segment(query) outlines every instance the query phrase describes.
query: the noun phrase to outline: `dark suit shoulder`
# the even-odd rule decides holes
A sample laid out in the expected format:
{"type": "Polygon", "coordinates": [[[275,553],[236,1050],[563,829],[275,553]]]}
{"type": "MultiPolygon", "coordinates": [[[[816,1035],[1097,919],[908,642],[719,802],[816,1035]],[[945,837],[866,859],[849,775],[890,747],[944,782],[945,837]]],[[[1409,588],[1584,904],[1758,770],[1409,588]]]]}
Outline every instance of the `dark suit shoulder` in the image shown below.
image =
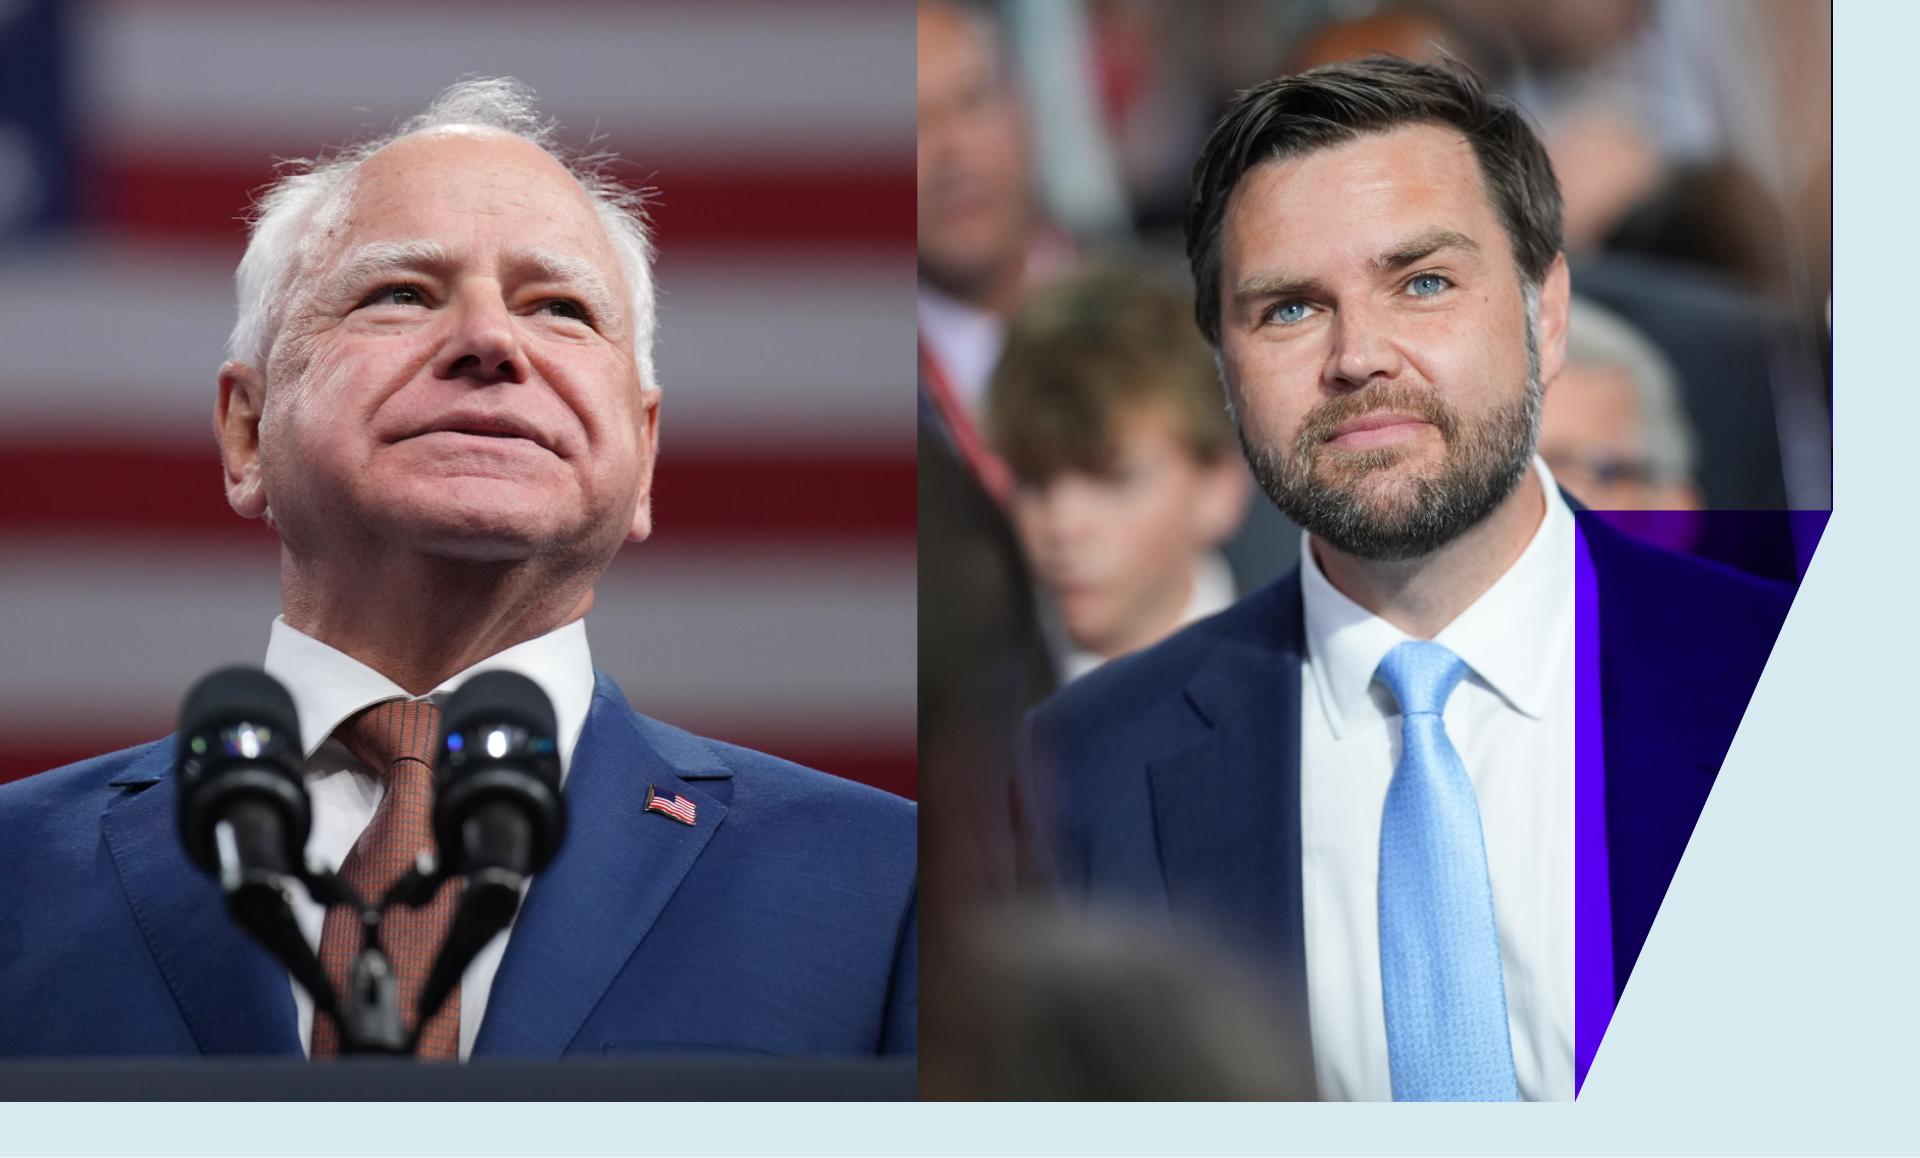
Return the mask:
{"type": "Polygon", "coordinates": [[[10,807],[17,802],[32,800],[47,802],[68,800],[106,787],[129,772],[142,771],[142,779],[151,779],[145,773],[155,760],[171,761],[173,737],[169,736],[132,747],[88,758],[84,760],[28,776],[0,785],[0,808],[10,807]]]}
{"type": "Polygon", "coordinates": [[[1250,594],[1222,612],[1189,625],[1154,646],[1114,660],[1066,685],[1033,711],[1028,722],[1028,742],[1044,751],[1067,750],[1101,759],[1108,753],[1140,755],[1143,747],[1158,746],[1199,720],[1187,694],[1196,677],[1225,649],[1271,649],[1286,645],[1289,628],[1287,601],[1293,600],[1293,619],[1298,617],[1298,575],[1297,570],[1250,594]]]}
{"type": "Polygon", "coordinates": [[[746,747],[705,737],[635,711],[608,681],[599,692],[627,714],[645,742],[687,780],[725,799],[731,810],[728,823],[806,824],[834,828],[860,828],[864,845],[902,850],[911,859],[916,839],[916,804],[895,794],[746,747]]]}
{"type": "Polygon", "coordinates": [[[49,842],[83,840],[89,850],[98,834],[92,823],[111,796],[126,790],[119,782],[132,777],[148,783],[164,773],[171,763],[173,738],[166,738],[95,757],[0,785],[0,846],[18,854],[28,843],[45,852],[49,842]]]}
{"type": "MultiPolygon", "coordinates": [[[[594,1016],[618,1052],[697,1048],[815,1054],[911,1052],[916,1044],[917,853],[915,805],[898,796],[746,747],[705,737],[635,712],[611,680],[602,676],[580,749],[595,752],[599,777],[590,799],[607,808],[635,807],[649,780],[699,804],[699,828],[661,834],[697,842],[699,851],[622,977],[624,988],[602,1000],[594,1016]],[[679,988],[693,995],[685,1010],[659,1013],[660,977],[685,972],[695,967],[679,988]],[[702,1007],[702,996],[724,1002],[726,1015],[717,1019],[702,1007]]],[[[600,847],[609,856],[624,855],[624,837],[600,847]]]]}

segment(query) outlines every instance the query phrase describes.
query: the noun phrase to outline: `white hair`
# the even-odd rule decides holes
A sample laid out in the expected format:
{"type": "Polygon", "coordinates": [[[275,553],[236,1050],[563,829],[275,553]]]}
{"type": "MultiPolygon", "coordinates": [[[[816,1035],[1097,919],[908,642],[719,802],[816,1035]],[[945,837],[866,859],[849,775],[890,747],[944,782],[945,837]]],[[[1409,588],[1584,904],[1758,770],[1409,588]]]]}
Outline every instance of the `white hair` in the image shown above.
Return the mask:
{"type": "Polygon", "coordinates": [[[345,197],[360,166],[378,151],[407,136],[434,130],[493,129],[520,137],[552,156],[579,182],[622,266],[631,295],[635,363],[642,383],[655,386],[652,351],[655,322],[654,293],[651,272],[652,250],[644,215],[644,194],[617,182],[607,171],[610,154],[572,154],[556,144],[556,123],[539,115],[534,90],[513,78],[470,78],[457,82],[440,93],[425,110],[386,135],[325,157],[288,162],[288,171],[256,199],[247,248],[235,272],[238,313],[227,347],[228,358],[252,364],[264,373],[300,265],[310,257],[329,217],[345,212],[345,197]]]}
{"type": "Polygon", "coordinates": [[[1637,396],[1644,459],[1653,481],[1664,483],[1690,480],[1693,471],[1695,452],[1694,435],[1684,409],[1676,372],[1662,352],[1627,320],[1586,297],[1575,295],[1571,303],[1567,334],[1567,363],[1619,369],[1626,374],[1637,396]]]}

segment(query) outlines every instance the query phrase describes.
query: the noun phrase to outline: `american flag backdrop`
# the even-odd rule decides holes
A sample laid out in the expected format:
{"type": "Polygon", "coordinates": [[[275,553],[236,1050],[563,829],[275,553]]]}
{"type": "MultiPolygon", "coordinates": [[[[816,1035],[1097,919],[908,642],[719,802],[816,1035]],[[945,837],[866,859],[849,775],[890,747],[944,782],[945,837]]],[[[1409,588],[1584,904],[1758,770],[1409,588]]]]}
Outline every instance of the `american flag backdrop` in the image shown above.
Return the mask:
{"type": "Polygon", "coordinates": [[[210,420],[249,195],[272,175],[272,161],[387,129],[463,74],[513,75],[531,84],[573,143],[596,131],[655,191],[662,430],[653,540],[626,549],[605,578],[587,625],[595,659],[648,715],[912,795],[914,739],[912,8],[886,0],[591,3],[584,0],[395,7],[366,0],[270,4],[225,0],[0,0],[0,781],[166,733],[191,681],[223,662],[259,662],[278,603],[275,539],[227,510],[210,420]]]}

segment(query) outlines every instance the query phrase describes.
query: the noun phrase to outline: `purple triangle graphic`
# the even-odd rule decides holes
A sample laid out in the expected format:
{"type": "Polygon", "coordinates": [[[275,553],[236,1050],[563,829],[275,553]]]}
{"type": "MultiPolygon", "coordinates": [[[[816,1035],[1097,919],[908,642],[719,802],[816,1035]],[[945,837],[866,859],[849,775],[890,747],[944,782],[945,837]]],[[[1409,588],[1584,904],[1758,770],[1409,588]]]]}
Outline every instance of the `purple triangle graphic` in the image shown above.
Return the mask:
{"type": "MultiPolygon", "coordinates": [[[[1602,600],[1587,544],[1585,525],[1592,518],[1641,542],[1710,559],[1796,585],[1811,560],[1830,517],[1829,511],[1733,511],[1725,512],[1595,512],[1580,516],[1582,529],[1576,564],[1575,923],[1575,1076],[1577,1097],[1608,1027],[1638,949],[1631,945],[1623,958],[1614,936],[1616,920],[1610,889],[1614,876],[1608,841],[1605,727],[1607,707],[1602,698],[1602,600]]],[[[1633,614],[1636,605],[1613,599],[1605,602],[1613,614],[1633,614]]]]}

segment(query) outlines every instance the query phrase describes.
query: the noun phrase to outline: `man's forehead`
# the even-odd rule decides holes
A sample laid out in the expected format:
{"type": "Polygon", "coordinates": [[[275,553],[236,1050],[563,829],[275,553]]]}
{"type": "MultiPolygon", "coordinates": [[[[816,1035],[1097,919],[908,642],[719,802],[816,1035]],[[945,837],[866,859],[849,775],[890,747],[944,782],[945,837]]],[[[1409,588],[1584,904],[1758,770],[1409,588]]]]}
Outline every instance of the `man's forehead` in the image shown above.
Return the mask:
{"type": "Polygon", "coordinates": [[[1378,257],[1372,246],[1399,244],[1409,230],[1451,229],[1487,246],[1503,235],[1472,146],[1458,131],[1439,126],[1422,124],[1399,127],[1297,155],[1271,159],[1249,169],[1237,184],[1227,211],[1228,236],[1264,246],[1311,252],[1354,246],[1356,257],[1378,257]]]}
{"type": "Polygon", "coordinates": [[[404,137],[367,158],[343,186],[327,232],[350,245],[380,238],[457,232],[483,218],[512,219],[513,229],[547,246],[569,248],[593,258],[612,258],[604,227],[580,184],[559,162],[531,142],[495,129],[456,127],[404,137]]]}

